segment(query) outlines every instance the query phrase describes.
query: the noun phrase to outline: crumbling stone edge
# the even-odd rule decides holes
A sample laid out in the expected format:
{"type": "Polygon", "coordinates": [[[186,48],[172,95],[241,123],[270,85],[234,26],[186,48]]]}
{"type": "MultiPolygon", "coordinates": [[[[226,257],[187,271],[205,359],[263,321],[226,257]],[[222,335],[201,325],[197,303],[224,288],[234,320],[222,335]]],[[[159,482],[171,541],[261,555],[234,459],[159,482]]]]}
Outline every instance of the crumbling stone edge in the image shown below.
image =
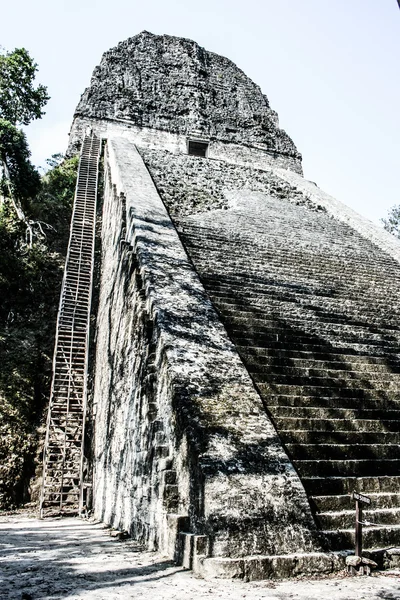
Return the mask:
{"type": "Polygon", "coordinates": [[[267,556],[250,556],[242,558],[213,558],[207,557],[207,540],[205,536],[198,536],[191,534],[181,533],[181,550],[177,562],[188,569],[192,569],[194,573],[206,579],[217,578],[241,579],[247,581],[252,581],[266,579],[286,579],[298,576],[325,575],[338,572],[345,568],[348,552],[324,553],[320,552],[267,556]]]}

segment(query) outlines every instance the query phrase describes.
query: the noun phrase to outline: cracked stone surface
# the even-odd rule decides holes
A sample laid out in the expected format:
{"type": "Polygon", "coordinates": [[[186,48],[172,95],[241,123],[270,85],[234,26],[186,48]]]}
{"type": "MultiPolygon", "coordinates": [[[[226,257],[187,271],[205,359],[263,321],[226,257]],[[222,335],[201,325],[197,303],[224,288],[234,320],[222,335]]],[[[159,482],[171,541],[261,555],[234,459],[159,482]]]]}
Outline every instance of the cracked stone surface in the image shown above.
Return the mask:
{"type": "Polygon", "coordinates": [[[111,49],[103,55],[100,65],[94,69],[90,85],[85,91],[76,110],[75,116],[102,119],[122,119],[141,127],[148,127],[183,134],[195,134],[226,142],[261,146],[267,150],[294,157],[300,165],[301,157],[290,137],[279,127],[277,113],[270,108],[268,100],[259,87],[229,59],[207,51],[192,40],[165,35],[160,36],[144,31],[111,49]]]}
{"type": "Polygon", "coordinates": [[[139,148],[140,153],[156,185],[157,189],[172,217],[180,217],[217,209],[226,209],[230,207],[227,195],[230,191],[239,190],[261,192],[279,200],[285,199],[294,204],[307,207],[310,211],[323,212],[327,210],[317,203],[310,200],[308,194],[304,193],[286,181],[276,176],[273,171],[266,171],[252,167],[229,164],[222,160],[206,160],[198,157],[185,155],[176,155],[165,150],[139,148]]]}

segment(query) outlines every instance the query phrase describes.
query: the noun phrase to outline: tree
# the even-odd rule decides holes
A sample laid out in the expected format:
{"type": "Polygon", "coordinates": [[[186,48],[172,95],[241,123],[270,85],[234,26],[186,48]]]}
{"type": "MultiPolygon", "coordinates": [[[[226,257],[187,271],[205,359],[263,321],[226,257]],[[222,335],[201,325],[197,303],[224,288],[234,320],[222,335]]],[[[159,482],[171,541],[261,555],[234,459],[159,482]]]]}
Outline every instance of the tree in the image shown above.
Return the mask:
{"type": "Polygon", "coordinates": [[[10,201],[0,204],[0,468],[0,509],[31,499],[27,486],[35,470],[35,456],[40,434],[37,430],[45,404],[49,395],[53,347],[58,303],[62,276],[62,268],[68,243],[69,225],[74,195],[79,159],[75,157],[61,163],[43,176],[42,187],[32,206],[31,216],[43,226],[46,236],[34,236],[31,246],[25,242],[25,224],[17,217],[10,201]]]}
{"type": "Polygon", "coordinates": [[[32,198],[38,193],[40,186],[40,177],[38,172],[30,161],[30,153],[25,134],[8,121],[0,118],[0,193],[5,197],[10,197],[14,198],[23,205],[28,199],[32,198]]]}
{"type": "Polygon", "coordinates": [[[49,98],[46,87],[42,85],[34,86],[34,82],[37,66],[24,48],[20,48],[13,51],[0,53],[0,198],[7,199],[12,203],[18,219],[25,224],[28,240],[31,247],[34,232],[31,220],[25,215],[25,211],[29,209],[29,201],[38,193],[40,186],[40,177],[37,171],[30,161],[30,153],[25,135],[15,126],[23,124],[27,125],[33,120],[39,118],[43,115],[43,108],[49,98]]]}
{"type": "Polygon", "coordinates": [[[52,350],[62,272],[63,255],[67,246],[70,216],[76,179],[78,158],[63,161],[59,154],[50,159],[53,169],[41,178],[30,160],[30,152],[25,135],[18,127],[41,116],[48,98],[45,86],[34,87],[35,64],[23,48],[9,53],[0,53],[0,366],[0,507],[13,505],[29,498],[28,483],[34,472],[39,433],[36,428],[42,421],[42,411],[49,394],[52,350]]]}
{"type": "Polygon", "coordinates": [[[400,239],[400,204],[391,208],[388,213],[387,218],[382,218],[381,220],[384,225],[384,228],[390,233],[394,235],[400,239]]]}
{"type": "Polygon", "coordinates": [[[39,84],[35,89],[34,84],[35,75],[37,70],[37,65],[30,56],[27,50],[22,47],[13,51],[0,54],[0,117],[8,121],[14,125],[28,125],[32,120],[40,118],[44,113],[42,109],[49,99],[46,87],[39,84]]]}

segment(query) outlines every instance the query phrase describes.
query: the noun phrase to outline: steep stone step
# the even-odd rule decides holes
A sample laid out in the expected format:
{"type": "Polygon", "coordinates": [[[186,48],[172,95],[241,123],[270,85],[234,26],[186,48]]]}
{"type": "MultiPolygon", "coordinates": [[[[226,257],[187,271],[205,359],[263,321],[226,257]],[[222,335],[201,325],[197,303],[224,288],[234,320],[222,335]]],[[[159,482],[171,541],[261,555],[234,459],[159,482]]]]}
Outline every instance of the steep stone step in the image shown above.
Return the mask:
{"type": "Polygon", "coordinates": [[[353,475],[345,477],[339,476],[321,476],[303,477],[302,481],[308,494],[312,496],[321,495],[337,495],[352,494],[354,490],[364,494],[374,493],[400,493],[400,475],[380,475],[375,477],[369,476],[358,477],[353,475]]]}
{"type": "Polygon", "coordinates": [[[388,391],[384,388],[363,389],[359,387],[347,388],[339,386],[335,387],[304,385],[289,385],[276,383],[272,384],[262,383],[258,383],[257,386],[261,394],[268,398],[269,394],[274,395],[280,395],[309,396],[345,398],[378,399],[397,402],[400,402],[400,391],[388,391]]]}
{"type": "Polygon", "coordinates": [[[400,472],[400,459],[354,459],[344,459],[339,460],[294,460],[293,463],[301,477],[309,478],[313,476],[316,477],[342,476],[371,477],[382,475],[395,475],[400,472]]]}
{"type": "Polygon", "coordinates": [[[253,331],[270,331],[277,334],[288,332],[314,334],[317,332],[324,332],[324,334],[337,335],[365,335],[369,334],[392,336],[397,338],[400,334],[400,328],[394,325],[390,325],[386,327],[381,324],[367,323],[353,323],[337,322],[330,318],[321,319],[317,318],[309,319],[287,319],[282,322],[269,316],[267,310],[265,315],[255,315],[252,311],[240,317],[233,310],[231,315],[223,315],[224,324],[233,331],[237,329],[241,329],[253,331]]]}
{"type": "Polygon", "coordinates": [[[278,311],[275,307],[265,306],[256,307],[252,310],[247,309],[240,304],[236,305],[233,298],[231,303],[222,303],[218,301],[215,302],[216,308],[222,316],[225,323],[229,326],[236,324],[241,325],[251,324],[264,326],[290,328],[300,330],[304,328],[310,328],[313,326],[327,326],[334,329],[345,328],[363,328],[368,327],[371,332],[379,332],[381,329],[396,332],[400,331],[400,327],[396,323],[396,321],[386,317],[377,316],[376,313],[363,313],[358,320],[354,315],[338,314],[323,314],[319,315],[311,311],[309,313],[304,309],[278,311]]]}
{"type": "Polygon", "coordinates": [[[296,444],[349,444],[353,443],[378,444],[400,444],[400,432],[390,431],[378,431],[374,432],[364,431],[356,431],[352,430],[342,431],[335,429],[331,431],[323,430],[282,430],[278,431],[281,438],[286,444],[292,443],[296,444]]]}
{"type": "MultiPolygon", "coordinates": [[[[288,300],[300,302],[309,296],[315,305],[321,304],[321,300],[334,298],[338,299],[342,295],[349,301],[360,302],[363,296],[371,292],[366,284],[364,290],[354,282],[353,287],[342,289],[328,287],[324,289],[320,284],[313,285],[308,282],[295,281],[292,277],[285,281],[278,281],[274,278],[266,277],[235,278],[230,281],[222,274],[211,277],[202,274],[201,278],[206,287],[210,290],[212,296],[221,297],[244,296],[249,299],[256,296],[259,301],[261,295],[283,301],[288,300]]],[[[396,306],[399,302],[395,290],[388,290],[387,296],[381,289],[374,294],[378,307],[390,301],[396,306]]]]}
{"type": "MultiPolygon", "coordinates": [[[[331,530],[350,529],[355,526],[355,507],[351,510],[344,510],[340,511],[319,513],[315,515],[316,521],[321,529],[326,530],[331,530]]],[[[400,526],[400,509],[395,509],[389,508],[387,509],[383,509],[367,510],[363,511],[363,521],[369,522],[377,526],[396,525],[400,526]]]]}
{"type": "Polygon", "coordinates": [[[375,318],[382,315],[395,325],[400,315],[400,306],[392,306],[391,316],[385,315],[385,308],[388,304],[383,300],[376,299],[372,310],[368,302],[365,303],[366,308],[360,309],[361,300],[360,296],[351,298],[345,297],[338,308],[338,298],[312,294],[302,297],[287,293],[273,294],[267,294],[251,292],[236,290],[234,294],[229,288],[218,289],[205,285],[210,296],[217,307],[226,304],[247,309],[251,305],[255,310],[270,311],[276,307],[280,307],[280,314],[285,320],[294,312],[304,311],[306,316],[311,312],[315,316],[337,315],[341,318],[347,315],[352,319],[356,318],[366,320],[370,317],[375,318]]]}
{"type": "MultiPolygon", "coordinates": [[[[381,284],[393,284],[390,274],[395,275],[396,271],[393,267],[393,263],[383,262],[375,263],[373,257],[368,268],[360,257],[352,257],[352,262],[346,261],[343,256],[343,261],[332,261],[327,253],[324,257],[316,256],[309,252],[303,254],[300,249],[299,254],[287,249],[283,242],[271,234],[270,241],[277,245],[274,252],[266,246],[258,246],[255,253],[254,245],[242,237],[238,243],[232,242],[227,243],[223,238],[218,239],[215,245],[204,237],[198,237],[199,243],[195,244],[191,252],[198,262],[202,264],[207,274],[214,274],[222,263],[249,267],[251,273],[259,276],[264,273],[278,275],[296,276],[309,278],[311,274],[315,274],[314,280],[320,280],[318,269],[321,265],[321,258],[328,274],[332,274],[335,284],[350,288],[352,281],[370,282],[370,286],[379,288],[381,284]],[[250,266],[245,261],[246,249],[254,255],[254,260],[250,266]],[[227,262],[225,253],[228,248],[232,254],[227,262]],[[205,258],[204,250],[207,246],[209,256],[205,258]],[[212,266],[213,270],[209,269],[206,271],[205,266],[212,266]],[[299,267],[295,272],[293,266],[299,267]],[[215,264],[216,257],[220,262],[215,264]],[[342,271],[338,274],[338,268],[342,271]],[[377,265],[386,265],[381,267],[377,265]]],[[[231,276],[236,276],[234,271],[231,276]]]]}
{"type": "Polygon", "coordinates": [[[267,315],[284,323],[293,319],[299,321],[303,315],[305,320],[325,319],[334,321],[338,320],[352,323],[360,320],[360,324],[368,323],[370,319],[373,324],[375,320],[397,327],[400,307],[393,306],[393,313],[388,314],[384,309],[384,304],[372,306],[368,303],[364,304],[361,309],[359,301],[346,299],[338,305],[337,298],[323,298],[324,309],[315,302],[320,302],[322,298],[313,298],[312,302],[293,302],[283,303],[273,297],[265,298],[258,298],[254,296],[250,299],[246,297],[244,289],[240,292],[233,294],[229,291],[224,289],[222,294],[218,289],[207,286],[208,292],[212,297],[216,307],[222,315],[236,314],[240,315],[240,311],[247,313],[251,310],[256,315],[267,315]]]}
{"type": "MultiPolygon", "coordinates": [[[[268,258],[268,273],[280,275],[287,274],[293,278],[308,277],[320,264],[321,257],[310,253],[306,256],[292,252],[271,232],[268,237],[278,246],[279,251],[278,256],[267,247],[257,247],[256,252],[254,246],[249,248],[255,256],[253,261],[250,265],[244,260],[243,250],[246,245],[246,239],[242,237],[239,242],[217,237],[218,243],[205,237],[198,237],[197,240],[202,243],[192,244],[193,237],[189,243],[193,249],[192,255],[205,266],[213,266],[216,272],[216,266],[213,260],[217,257],[222,261],[233,267],[239,267],[248,266],[248,270],[244,272],[247,277],[252,276],[258,277],[266,270],[264,261],[268,258]],[[223,246],[228,247],[232,254],[227,262],[223,246]],[[205,247],[209,252],[208,259],[203,256],[205,247]],[[291,268],[295,263],[299,268],[294,272],[291,268]]],[[[370,287],[380,288],[380,285],[391,281],[387,273],[379,272],[377,268],[372,267],[369,271],[363,262],[353,256],[353,262],[341,263],[342,272],[338,273],[338,262],[329,260],[329,256],[325,256],[324,261],[327,273],[332,274],[336,286],[349,287],[351,283],[347,276],[351,275],[356,281],[370,283],[370,287]]],[[[233,277],[237,276],[237,271],[233,268],[228,273],[233,277]]]]}
{"type": "Polygon", "coordinates": [[[325,419],[329,420],[333,419],[358,420],[396,420],[400,422],[400,410],[390,410],[383,408],[374,409],[368,408],[349,409],[345,408],[317,407],[309,407],[305,406],[299,407],[269,405],[267,407],[274,419],[287,417],[303,419],[325,419]]]}
{"type": "MultiPolygon", "coordinates": [[[[198,238],[200,243],[193,244],[189,241],[191,255],[202,269],[203,274],[211,280],[220,274],[224,281],[231,281],[242,277],[246,280],[268,276],[278,279],[287,278],[296,281],[305,281],[309,284],[321,284],[324,279],[326,287],[330,285],[336,289],[342,288],[347,289],[353,284],[368,289],[368,282],[372,292],[380,292],[385,285],[393,289],[394,285],[393,281],[389,275],[390,267],[388,272],[378,272],[379,268],[372,264],[370,271],[359,257],[352,256],[352,261],[342,264],[339,268],[343,269],[347,276],[342,273],[338,273],[338,261],[330,261],[328,254],[323,257],[309,252],[304,253],[301,249],[298,254],[285,248],[284,241],[270,238],[277,247],[273,251],[267,245],[263,247],[249,247],[248,249],[253,255],[253,260],[250,265],[246,258],[247,239],[227,242],[222,238],[211,241],[205,238],[198,238]],[[319,270],[323,261],[325,271],[323,275],[328,274],[332,277],[321,277],[319,270]],[[222,272],[221,265],[226,266],[226,270],[222,272]],[[228,260],[226,253],[227,249],[230,253],[228,260]],[[243,254],[237,256],[241,249],[243,254]]],[[[394,275],[393,264],[391,270],[394,275]]]]}
{"type": "Polygon", "coordinates": [[[315,395],[308,396],[296,395],[277,395],[273,393],[269,393],[265,395],[265,400],[269,406],[294,407],[312,407],[316,408],[325,407],[335,409],[359,409],[398,410],[400,409],[400,402],[379,397],[379,395],[371,398],[347,396],[349,397],[337,396],[332,396],[328,397],[315,395]]]}
{"type": "MultiPolygon", "coordinates": [[[[349,300],[356,300],[372,294],[367,282],[356,278],[352,281],[353,287],[340,285],[337,281],[328,283],[330,273],[326,273],[326,282],[312,280],[314,273],[310,270],[310,279],[293,276],[293,272],[282,273],[280,277],[275,277],[270,274],[263,276],[236,277],[234,271],[226,273],[218,273],[215,278],[203,275],[202,279],[211,292],[215,293],[238,296],[251,295],[256,292],[263,294],[267,293],[273,296],[283,294],[292,298],[300,296],[304,297],[308,295],[313,297],[313,302],[317,303],[320,298],[335,298],[345,297],[349,300]],[[246,283],[244,288],[240,286],[241,282],[246,283]],[[229,278],[229,274],[234,276],[229,278]]],[[[375,290],[375,296],[378,303],[383,303],[386,299],[398,306],[398,301],[395,288],[386,282],[388,296],[385,296],[385,287],[375,290]]],[[[235,266],[235,270],[240,272],[240,266],[235,266]]]]}
{"type": "Polygon", "coordinates": [[[378,354],[368,353],[359,353],[352,348],[340,347],[326,347],[320,352],[315,352],[308,349],[293,349],[293,344],[288,348],[279,348],[277,349],[268,347],[246,344],[242,345],[234,343],[240,355],[250,355],[258,358],[265,357],[270,357],[276,360],[281,359],[287,361],[299,359],[300,360],[344,361],[350,364],[364,363],[387,365],[398,368],[400,359],[400,353],[382,354],[380,351],[378,354]]]}
{"type": "Polygon", "coordinates": [[[292,459],[299,460],[306,460],[311,459],[320,460],[369,459],[400,459],[400,445],[374,444],[374,445],[358,443],[344,444],[329,443],[327,444],[286,444],[286,448],[292,459]]]}
{"type": "Polygon", "coordinates": [[[328,336],[321,331],[316,330],[313,335],[304,332],[286,331],[280,331],[253,329],[248,327],[239,329],[228,329],[230,336],[236,341],[246,340],[247,344],[257,345],[257,343],[270,347],[278,348],[293,344],[297,347],[303,346],[305,347],[310,346],[314,348],[317,346],[334,347],[339,344],[339,347],[354,346],[392,348],[393,344],[398,345],[400,338],[394,340],[381,335],[362,333],[358,332],[357,334],[331,332],[328,336]]]}
{"type": "Polygon", "coordinates": [[[365,357],[365,361],[355,360],[351,360],[344,357],[342,361],[335,360],[329,361],[325,359],[302,358],[276,357],[272,355],[254,355],[248,352],[240,352],[241,357],[251,372],[254,373],[266,371],[270,371],[276,374],[295,374],[315,376],[321,376],[336,377],[349,378],[362,377],[375,379],[381,375],[385,379],[389,378],[400,381],[400,365],[387,363],[383,362],[379,363],[369,362],[369,357],[365,357]]]}
{"type": "Polygon", "coordinates": [[[249,370],[257,380],[261,381],[269,376],[277,377],[282,376],[299,379],[309,379],[316,378],[317,381],[323,378],[329,381],[341,380],[345,382],[353,380],[357,380],[377,382],[382,381],[386,384],[392,382],[396,383],[400,386],[400,373],[394,373],[387,368],[384,370],[381,365],[377,365],[378,369],[371,365],[372,371],[366,370],[353,370],[343,365],[346,368],[341,368],[340,363],[337,368],[332,368],[328,364],[328,368],[324,368],[323,363],[314,367],[296,365],[296,366],[281,364],[277,361],[265,364],[261,359],[257,361],[245,361],[249,370]]]}
{"type": "Polygon", "coordinates": [[[210,250],[209,242],[203,240],[204,248],[198,246],[191,251],[192,256],[200,267],[203,275],[211,283],[221,281],[226,283],[241,279],[248,281],[261,281],[268,278],[281,282],[286,280],[307,285],[312,285],[340,291],[345,291],[353,286],[365,292],[369,291],[380,295],[386,286],[393,291],[395,284],[389,275],[390,270],[396,277],[396,270],[390,269],[385,273],[377,273],[377,267],[372,266],[370,272],[360,260],[353,260],[350,270],[349,263],[340,267],[346,272],[348,276],[338,275],[338,263],[329,263],[328,257],[324,257],[324,278],[319,271],[321,264],[321,257],[310,254],[298,256],[293,253],[287,253],[282,245],[278,249],[278,257],[269,251],[265,252],[261,247],[254,256],[254,246],[252,250],[254,260],[250,264],[246,263],[245,254],[246,243],[241,240],[240,245],[230,244],[220,241],[219,246],[211,249],[208,259],[204,259],[204,252],[206,244],[210,250]],[[242,248],[242,257],[235,256],[242,248]],[[222,271],[221,265],[226,266],[226,270],[222,271]],[[230,253],[227,261],[226,251],[230,253]]]}
{"type": "Polygon", "coordinates": [[[398,378],[381,376],[371,380],[369,382],[362,378],[356,378],[346,377],[345,374],[341,377],[341,373],[335,372],[336,376],[321,376],[321,377],[304,374],[304,375],[285,373],[276,374],[275,371],[271,373],[256,373],[251,371],[253,379],[256,383],[268,383],[272,386],[279,384],[291,385],[296,387],[301,386],[330,387],[334,390],[338,388],[350,390],[353,389],[359,389],[364,383],[370,392],[376,389],[385,389],[385,391],[400,391],[400,383],[398,378]]]}
{"type": "MultiPolygon", "coordinates": [[[[328,243],[333,245],[334,253],[324,252],[322,256],[317,252],[312,251],[318,249],[321,253],[321,244],[315,245],[315,231],[308,231],[300,217],[298,230],[295,223],[291,223],[290,232],[299,231],[295,237],[296,249],[288,247],[287,240],[277,226],[278,222],[263,223],[263,229],[258,231],[259,235],[256,239],[252,236],[247,234],[246,228],[242,228],[239,237],[234,230],[228,231],[226,227],[208,227],[207,230],[195,229],[190,229],[190,236],[186,235],[189,230],[185,230],[186,236],[192,241],[199,241],[199,249],[207,243],[209,248],[214,248],[216,252],[220,251],[222,256],[224,248],[221,248],[221,244],[228,244],[234,255],[237,254],[239,261],[243,262],[243,248],[247,246],[249,251],[253,251],[255,261],[266,256],[270,257],[272,263],[276,263],[279,269],[285,268],[290,269],[291,264],[284,259],[291,257],[298,262],[305,271],[309,267],[309,263],[303,258],[310,258],[311,263],[322,258],[328,269],[335,269],[338,279],[348,282],[347,275],[357,273],[360,264],[360,273],[365,272],[372,280],[387,275],[379,268],[383,263],[389,269],[394,269],[393,261],[387,260],[378,252],[371,251],[367,257],[363,251],[359,255],[360,245],[355,248],[350,237],[346,241],[347,256],[343,250],[343,246],[338,247],[337,240],[333,235],[328,243]],[[346,260],[350,247],[353,261],[346,260]],[[371,256],[371,263],[367,264],[365,260],[371,256]],[[309,251],[310,242],[314,248],[309,251]],[[274,250],[279,246],[279,254],[274,250]],[[210,229],[213,235],[210,237],[210,229]],[[272,244],[267,243],[269,240],[272,244]]],[[[328,228],[321,232],[322,243],[327,245],[328,228]]],[[[245,216],[251,216],[255,219],[261,218],[259,213],[251,213],[249,209],[245,216]]]]}
{"type": "Polygon", "coordinates": [[[391,361],[396,361],[398,346],[392,347],[385,342],[379,343],[349,342],[344,343],[340,339],[332,340],[312,340],[308,339],[301,342],[297,339],[288,340],[276,339],[266,340],[261,336],[257,338],[249,336],[234,336],[228,331],[236,346],[246,349],[257,346],[262,348],[270,354],[278,353],[278,351],[287,351],[288,345],[293,357],[298,358],[300,352],[305,352],[317,355],[322,355],[329,356],[330,353],[335,354],[351,354],[367,356],[386,356],[391,361]]]}
{"type": "Polygon", "coordinates": [[[234,322],[231,324],[225,322],[231,335],[234,336],[242,336],[245,334],[249,337],[256,339],[263,338],[266,340],[281,341],[295,341],[298,343],[303,343],[309,341],[315,342],[322,339],[328,342],[332,339],[334,341],[338,336],[344,342],[351,342],[386,345],[389,343],[398,343],[400,339],[400,333],[396,331],[386,330],[380,328],[374,331],[365,327],[359,327],[335,326],[327,324],[315,323],[311,327],[307,327],[306,321],[301,328],[290,327],[290,323],[283,326],[268,323],[265,325],[248,321],[242,324],[234,322]]]}
{"type": "MultiPolygon", "coordinates": [[[[350,494],[344,495],[310,496],[309,500],[312,509],[315,513],[319,513],[348,510],[352,511],[354,516],[355,502],[350,494]]],[[[380,509],[389,509],[396,508],[400,509],[400,493],[393,493],[383,492],[379,493],[371,492],[367,494],[371,499],[371,510],[380,509]]]]}
{"type": "MultiPolygon", "coordinates": [[[[379,527],[363,527],[363,548],[366,550],[371,549],[400,546],[400,525],[387,525],[379,527]]],[[[355,528],[353,528],[335,531],[325,530],[323,532],[329,542],[329,546],[333,551],[347,549],[354,549],[355,545],[355,528]]]]}
{"type": "Polygon", "coordinates": [[[360,419],[352,421],[345,419],[305,419],[286,417],[284,418],[278,418],[274,419],[274,423],[278,430],[293,430],[324,431],[328,431],[333,432],[337,431],[360,432],[388,432],[386,431],[400,432],[400,420],[387,420],[381,421],[369,419],[360,419]]]}
{"type": "MultiPolygon", "coordinates": [[[[313,260],[312,253],[306,253],[310,261],[305,261],[303,256],[299,256],[299,252],[294,253],[285,244],[286,240],[282,241],[282,233],[276,234],[280,227],[267,231],[266,226],[260,233],[265,235],[267,240],[273,241],[274,250],[275,245],[279,246],[279,252],[273,251],[268,248],[266,244],[258,245],[255,252],[254,238],[249,239],[243,230],[239,242],[231,235],[226,235],[222,229],[212,231],[212,236],[210,236],[210,227],[203,229],[197,225],[193,227],[186,221],[184,225],[180,223],[181,231],[185,238],[185,244],[192,248],[191,253],[203,262],[207,262],[207,256],[219,257],[221,260],[226,259],[225,246],[229,247],[233,259],[243,263],[243,257],[250,253],[255,254],[255,260],[268,258],[268,268],[274,267],[279,271],[285,268],[290,269],[291,264],[290,259],[295,260],[304,272],[308,272],[309,266],[313,260]],[[203,252],[206,247],[208,251],[207,255],[203,252]]],[[[378,283],[388,280],[397,273],[396,269],[393,265],[393,261],[384,259],[381,253],[373,251],[364,257],[352,255],[353,261],[346,260],[346,256],[341,254],[342,248],[337,248],[337,239],[332,238],[332,244],[336,251],[334,256],[327,254],[323,257],[325,265],[345,282],[352,281],[347,276],[358,274],[378,283]]],[[[308,237],[303,229],[300,236],[308,237]]],[[[257,219],[257,215],[246,214],[257,219]]],[[[311,235],[310,240],[315,239],[311,235]]]]}

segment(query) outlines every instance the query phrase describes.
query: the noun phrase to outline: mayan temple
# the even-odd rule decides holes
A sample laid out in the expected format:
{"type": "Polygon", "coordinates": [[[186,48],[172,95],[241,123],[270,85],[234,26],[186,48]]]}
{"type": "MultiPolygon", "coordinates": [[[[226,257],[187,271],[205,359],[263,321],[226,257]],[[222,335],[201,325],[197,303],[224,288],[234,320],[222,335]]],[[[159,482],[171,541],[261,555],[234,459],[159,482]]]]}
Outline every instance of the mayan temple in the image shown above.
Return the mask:
{"type": "Polygon", "coordinates": [[[372,503],[364,512],[364,549],[400,547],[400,381],[399,376],[400,242],[302,177],[302,157],[259,87],[228,59],[207,51],[191,40],[142,32],[105,53],[76,109],[70,134],[69,155],[80,153],[80,167],[58,320],[52,391],[47,428],[41,510],[92,508],[94,516],[205,576],[257,578],[332,572],[343,568],[348,550],[354,552],[355,491],[368,496],[372,503]]]}

